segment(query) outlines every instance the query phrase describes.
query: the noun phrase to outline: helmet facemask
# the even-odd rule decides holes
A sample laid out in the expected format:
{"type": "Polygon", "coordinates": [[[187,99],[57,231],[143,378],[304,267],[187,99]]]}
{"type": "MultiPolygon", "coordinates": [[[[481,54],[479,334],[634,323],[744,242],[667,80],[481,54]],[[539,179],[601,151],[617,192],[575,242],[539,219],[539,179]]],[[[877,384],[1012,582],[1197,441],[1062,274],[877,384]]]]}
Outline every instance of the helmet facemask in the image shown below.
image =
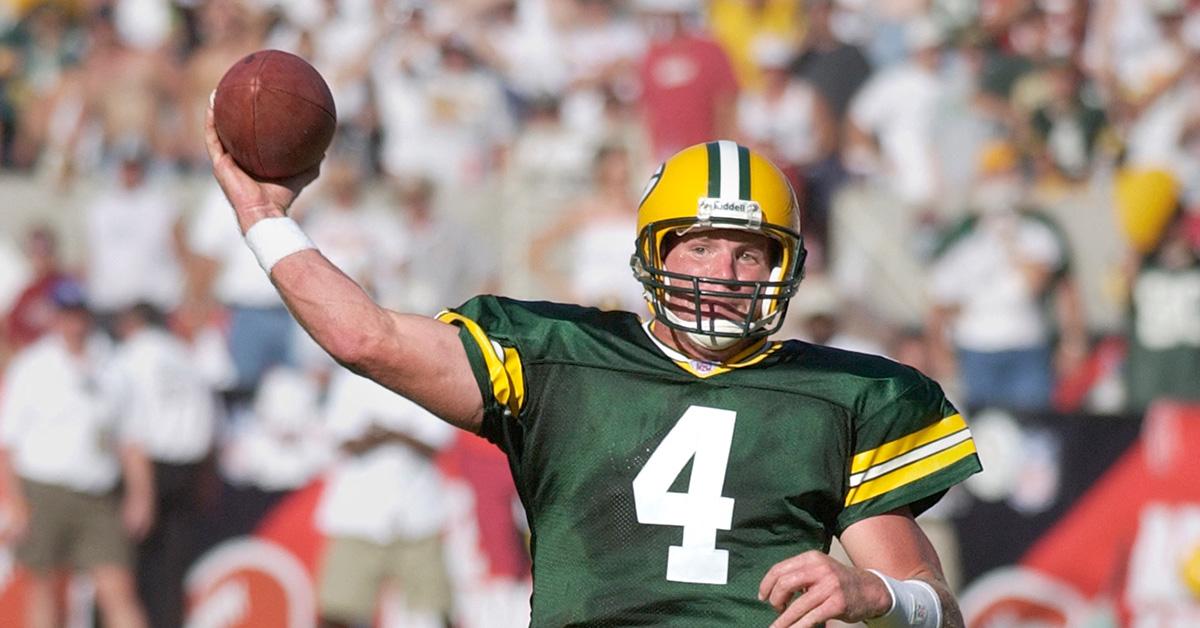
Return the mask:
{"type": "Polygon", "coordinates": [[[722,350],[746,338],[765,337],[777,331],[783,322],[789,300],[795,293],[802,277],[805,252],[800,235],[788,229],[773,225],[762,225],[752,229],[744,222],[712,220],[701,223],[694,219],[673,219],[650,224],[639,234],[636,251],[631,261],[635,274],[644,287],[647,300],[655,318],[668,327],[685,333],[700,346],[713,350],[722,350]],[[768,279],[760,281],[710,278],[668,271],[664,266],[671,235],[680,236],[698,227],[709,229],[734,229],[759,233],[770,238],[776,249],[773,267],[768,279]],[[746,302],[747,308],[729,308],[726,317],[705,306],[704,299],[738,300],[746,302]],[[691,321],[677,313],[681,303],[687,304],[691,321]]]}
{"type": "Polygon", "coordinates": [[[637,247],[630,264],[642,285],[651,311],[658,323],[687,334],[699,347],[720,351],[748,338],[765,337],[780,328],[789,302],[802,278],[806,253],[800,233],[800,215],[794,191],[784,174],[764,156],[735,142],[722,140],[687,147],[664,162],[651,177],[639,202],[637,247]],[[697,230],[732,230],[764,236],[774,243],[775,256],[765,280],[719,279],[667,271],[666,259],[672,236],[682,236],[697,230]]]}

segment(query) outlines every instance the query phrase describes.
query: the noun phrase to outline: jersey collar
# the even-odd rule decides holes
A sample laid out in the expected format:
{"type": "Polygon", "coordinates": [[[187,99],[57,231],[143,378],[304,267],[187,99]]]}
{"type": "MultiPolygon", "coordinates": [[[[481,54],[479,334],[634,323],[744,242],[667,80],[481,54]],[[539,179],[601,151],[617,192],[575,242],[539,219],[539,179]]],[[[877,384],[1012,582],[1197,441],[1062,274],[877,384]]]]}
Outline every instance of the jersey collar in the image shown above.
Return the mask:
{"type": "Polygon", "coordinates": [[[670,359],[680,368],[696,377],[704,379],[740,368],[751,366],[760,362],[781,347],[780,343],[771,342],[764,338],[754,343],[736,355],[728,362],[712,362],[689,357],[667,345],[657,338],[653,332],[652,327],[655,321],[651,320],[642,323],[642,327],[647,336],[659,349],[664,355],[670,359]]]}

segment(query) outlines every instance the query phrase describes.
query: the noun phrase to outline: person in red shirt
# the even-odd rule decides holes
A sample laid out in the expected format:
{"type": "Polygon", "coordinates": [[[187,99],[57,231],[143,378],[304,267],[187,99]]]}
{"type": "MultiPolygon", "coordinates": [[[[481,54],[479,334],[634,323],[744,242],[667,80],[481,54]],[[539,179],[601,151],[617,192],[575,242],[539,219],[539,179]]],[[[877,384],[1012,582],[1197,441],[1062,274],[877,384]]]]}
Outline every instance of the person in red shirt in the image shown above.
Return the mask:
{"type": "Polygon", "coordinates": [[[685,147],[720,137],[735,138],[735,111],[738,86],[731,62],[719,44],[697,26],[700,3],[696,0],[638,0],[637,5],[648,31],[650,42],[640,67],[642,105],[654,161],[661,161],[685,147]]]}
{"type": "Polygon", "coordinates": [[[53,318],[54,308],[51,299],[51,291],[54,285],[67,277],[61,266],[58,255],[57,238],[53,230],[47,225],[39,225],[30,229],[25,238],[24,247],[32,271],[31,280],[20,293],[4,320],[5,340],[11,350],[16,351],[34,342],[46,332],[53,318]]]}

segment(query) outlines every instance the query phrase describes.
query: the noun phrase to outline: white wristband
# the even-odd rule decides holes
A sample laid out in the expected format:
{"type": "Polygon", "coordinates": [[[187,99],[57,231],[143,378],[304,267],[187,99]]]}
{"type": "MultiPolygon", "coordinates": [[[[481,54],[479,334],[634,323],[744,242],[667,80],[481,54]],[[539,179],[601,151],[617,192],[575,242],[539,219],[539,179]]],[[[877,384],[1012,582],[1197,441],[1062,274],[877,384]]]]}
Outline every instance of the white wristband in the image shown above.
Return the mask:
{"type": "Polygon", "coordinates": [[[879,577],[887,588],[893,600],[892,605],[888,612],[882,616],[866,620],[866,624],[872,628],[940,628],[942,619],[941,601],[932,586],[921,580],[912,580],[898,581],[872,569],[867,569],[872,573],[879,577]]]}
{"type": "Polygon", "coordinates": [[[288,217],[275,217],[258,220],[245,234],[245,240],[261,267],[269,274],[277,262],[290,255],[304,250],[317,248],[294,220],[288,217]]]}

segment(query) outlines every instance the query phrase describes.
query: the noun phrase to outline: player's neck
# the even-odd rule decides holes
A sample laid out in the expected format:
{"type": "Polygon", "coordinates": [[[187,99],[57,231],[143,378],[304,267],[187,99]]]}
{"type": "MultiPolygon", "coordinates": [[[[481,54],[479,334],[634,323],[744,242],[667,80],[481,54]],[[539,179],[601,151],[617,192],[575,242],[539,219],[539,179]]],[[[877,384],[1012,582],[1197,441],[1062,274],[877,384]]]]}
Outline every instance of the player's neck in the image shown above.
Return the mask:
{"type": "Polygon", "coordinates": [[[701,346],[690,338],[687,333],[656,322],[650,325],[651,332],[660,342],[690,359],[714,363],[728,363],[747,348],[756,339],[750,338],[740,340],[726,348],[718,350],[701,346]]]}

